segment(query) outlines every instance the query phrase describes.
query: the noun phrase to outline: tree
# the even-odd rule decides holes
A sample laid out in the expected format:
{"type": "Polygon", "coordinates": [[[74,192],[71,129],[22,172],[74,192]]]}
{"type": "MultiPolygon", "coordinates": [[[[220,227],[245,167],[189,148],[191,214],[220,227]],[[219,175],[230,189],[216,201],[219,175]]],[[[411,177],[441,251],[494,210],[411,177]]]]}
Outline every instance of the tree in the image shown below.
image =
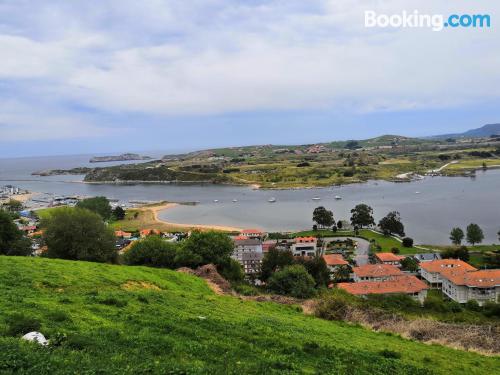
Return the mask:
{"type": "Polygon", "coordinates": [[[343,227],[343,223],[342,220],[338,220],[337,225],[337,227],[340,231],[343,227]]]}
{"type": "Polygon", "coordinates": [[[451,248],[444,250],[446,251],[441,252],[441,257],[444,259],[459,259],[463,261],[468,261],[469,259],[469,252],[466,246],[461,246],[457,248],[451,248]]]}
{"type": "Polygon", "coordinates": [[[314,293],[314,280],[302,265],[293,265],[285,267],[283,270],[274,273],[268,281],[268,288],[272,291],[279,294],[288,295],[298,298],[310,298],[314,293]]]}
{"type": "Polygon", "coordinates": [[[403,237],[402,243],[403,247],[405,247],[409,248],[413,247],[414,240],[413,239],[409,237],[405,237],[404,239],[403,237]]]}
{"type": "Polygon", "coordinates": [[[18,212],[22,210],[23,209],[23,205],[22,202],[19,201],[14,199],[10,199],[7,203],[4,204],[5,207],[8,211],[13,212],[18,212]]]}
{"type": "Polygon", "coordinates": [[[462,229],[460,228],[456,227],[452,229],[450,233],[450,239],[454,245],[458,245],[457,246],[461,244],[464,238],[464,233],[462,229]]]}
{"type": "Polygon", "coordinates": [[[307,272],[312,276],[315,281],[315,287],[322,287],[327,286],[330,278],[330,272],[326,263],[322,257],[317,256],[309,259],[301,257],[297,259],[297,263],[303,265],[307,272]]]}
{"type": "Polygon", "coordinates": [[[115,247],[115,238],[113,230],[107,227],[99,215],[86,209],[65,207],[57,210],[47,219],[42,222],[44,229],[44,233],[43,238],[48,247],[48,256],[54,258],[102,262],[108,262],[116,260],[117,253],[115,247]]]}
{"type": "Polygon", "coordinates": [[[98,214],[105,220],[110,219],[112,212],[111,207],[107,198],[102,196],[97,196],[99,197],[88,198],[78,202],[76,206],[83,209],[87,209],[94,212],[98,214]]]}
{"type": "Polygon", "coordinates": [[[112,214],[116,221],[117,220],[123,220],[125,217],[126,213],[124,209],[120,206],[117,206],[113,209],[112,214]]]}
{"type": "Polygon", "coordinates": [[[375,223],[373,216],[373,209],[369,206],[365,204],[357,204],[351,211],[351,221],[352,225],[361,228],[368,226],[374,225],[375,223]]]}
{"type": "Polygon", "coordinates": [[[405,235],[404,226],[401,220],[399,212],[395,211],[390,212],[383,218],[379,222],[379,226],[385,235],[396,234],[403,236],[405,235]]]}
{"type": "Polygon", "coordinates": [[[245,274],[242,265],[236,260],[228,257],[227,261],[217,267],[220,274],[227,280],[234,282],[241,282],[245,279],[245,274]]]}
{"type": "Polygon", "coordinates": [[[405,257],[401,262],[402,269],[405,271],[415,272],[418,271],[419,267],[418,262],[412,257],[405,257]]]}
{"type": "Polygon", "coordinates": [[[333,225],[334,221],[333,215],[332,211],[328,210],[325,207],[321,206],[316,208],[315,208],[313,212],[313,221],[317,223],[320,227],[329,227],[333,225]]]}
{"type": "Polygon", "coordinates": [[[228,259],[234,250],[234,244],[230,237],[223,233],[212,231],[202,232],[198,231],[194,231],[189,238],[184,241],[183,246],[185,254],[190,254],[199,257],[200,262],[196,265],[209,264],[211,263],[217,266],[221,265],[228,261],[228,259]]]}
{"type": "Polygon", "coordinates": [[[0,254],[5,255],[31,255],[31,242],[28,238],[24,237],[22,232],[18,229],[9,213],[3,210],[0,210],[0,254]]]}
{"type": "Polygon", "coordinates": [[[481,243],[484,238],[484,235],[482,230],[477,224],[473,223],[472,223],[467,226],[466,231],[466,236],[467,242],[473,245],[477,243],[481,243]]]}
{"type": "Polygon", "coordinates": [[[285,251],[279,250],[272,246],[264,256],[262,262],[260,279],[263,281],[267,281],[271,277],[273,273],[284,268],[286,266],[292,265],[294,263],[294,259],[293,255],[291,251],[285,251]]]}
{"type": "Polygon", "coordinates": [[[149,236],[145,238],[134,242],[129,250],[125,253],[123,257],[125,264],[132,265],[142,265],[156,267],[175,268],[175,258],[177,251],[177,245],[173,243],[164,241],[158,236],[149,236]]]}

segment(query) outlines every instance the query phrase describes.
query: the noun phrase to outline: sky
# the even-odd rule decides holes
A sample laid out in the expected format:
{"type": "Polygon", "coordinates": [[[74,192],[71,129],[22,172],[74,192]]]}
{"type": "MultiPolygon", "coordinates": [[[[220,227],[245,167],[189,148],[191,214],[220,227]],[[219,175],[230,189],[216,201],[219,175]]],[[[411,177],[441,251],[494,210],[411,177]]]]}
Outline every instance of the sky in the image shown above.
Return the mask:
{"type": "Polygon", "coordinates": [[[96,154],[148,150],[179,152],[213,147],[258,144],[297,144],[346,139],[361,139],[384,134],[419,136],[458,132],[500,121],[500,3],[493,0],[416,1],[407,0],[102,0],[95,2],[80,0],[0,0],[0,157],[89,153],[96,154]],[[490,14],[492,27],[484,29],[446,29],[440,32],[414,28],[364,28],[364,13],[368,10],[389,14],[400,14],[403,10],[434,14],[490,14]]]}

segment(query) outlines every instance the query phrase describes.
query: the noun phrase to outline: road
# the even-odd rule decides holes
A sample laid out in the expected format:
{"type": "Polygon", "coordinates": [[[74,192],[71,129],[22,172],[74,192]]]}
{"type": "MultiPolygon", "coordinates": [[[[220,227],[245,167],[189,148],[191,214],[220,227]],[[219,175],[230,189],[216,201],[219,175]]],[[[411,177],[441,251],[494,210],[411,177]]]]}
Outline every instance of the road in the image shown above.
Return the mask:
{"type": "Polygon", "coordinates": [[[354,261],[355,260],[357,266],[368,264],[369,262],[369,256],[370,242],[362,238],[356,237],[326,237],[322,239],[329,242],[335,240],[344,241],[350,239],[357,243],[354,253],[355,253],[354,261]]]}

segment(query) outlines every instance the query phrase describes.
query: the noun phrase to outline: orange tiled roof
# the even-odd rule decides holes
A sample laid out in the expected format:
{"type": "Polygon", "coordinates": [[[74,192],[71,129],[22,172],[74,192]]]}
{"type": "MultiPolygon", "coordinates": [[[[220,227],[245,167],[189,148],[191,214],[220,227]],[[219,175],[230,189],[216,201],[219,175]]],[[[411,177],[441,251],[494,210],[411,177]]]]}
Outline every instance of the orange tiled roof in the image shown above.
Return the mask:
{"type": "Polygon", "coordinates": [[[323,255],[323,258],[328,266],[346,265],[349,263],[348,262],[344,260],[343,256],[340,254],[326,254],[328,255],[323,255]]]}
{"type": "Polygon", "coordinates": [[[483,270],[473,271],[465,271],[460,268],[449,268],[451,269],[446,269],[441,272],[441,275],[456,285],[465,285],[471,287],[491,287],[500,286],[500,269],[483,270]]]}
{"type": "Polygon", "coordinates": [[[395,277],[389,280],[378,282],[371,282],[343,283],[339,283],[338,287],[345,290],[349,293],[356,295],[377,294],[413,293],[416,293],[428,289],[427,284],[415,277],[410,275],[402,275],[404,276],[395,277]]]}
{"type": "Polygon", "coordinates": [[[382,262],[398,262],[405,258],[404,256],[399,256],[390,252],[382,252],[380,253],[376,253],[375,256],[382,262]]]}
{"type": "Polygon", "coordinates": [[[297,237],[295,238],[296,242],[301,243],[306,242],[313,242],[317,241],[316,237],[308,236],[310,237],[297,237]]]}
{"type": "Polygon", "coordinates": [[[242,234],[262,234],[263,232],[261,230],[257,229],[245,229],[240,232],[242,234]]]}
{"type": "Polygon", "coordinates": [[[155,229],[144,229],[140,231],[140,235],[142,236],[146,236],[149,235],[153,233],[154,234],[159,234],[159,231],[155,229]]]}
{"type": "Polygon", "coordinates": [[[119,230],[114,232],[117,237],[124,237],[131,236],[131,233],[119,230]]]}
{"type": "Polygon", "coordinates": [[[359,277],[379,277],[398,276],[403,274],[401,270],[394,265],[378,264],[369,264],[356,267],[353,268],[353,272],[359,277]]]}
{"type": "Polygon", "coordinates": [[[241,236],[237,236],[232,239],[234,240],[245,240],[249,238],[247,236],[239,235],[241,236]]]}
{"type": "Polygon", "coordinates": [[[477,269],[462,260],[456,259],[442,259],[440,260],[436,260],[428,262],[424,262],[420,264],[420,267],[425,270],[432,273],[441,273],[443,270],[451,268],[459,268],[465,271],[474,271],[477,269]]]}

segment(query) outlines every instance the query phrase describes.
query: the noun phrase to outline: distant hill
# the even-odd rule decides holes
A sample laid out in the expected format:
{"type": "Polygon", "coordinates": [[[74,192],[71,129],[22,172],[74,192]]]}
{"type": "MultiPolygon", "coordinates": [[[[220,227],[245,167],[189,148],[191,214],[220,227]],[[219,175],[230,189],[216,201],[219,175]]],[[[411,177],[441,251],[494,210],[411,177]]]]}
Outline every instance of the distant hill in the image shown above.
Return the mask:
{"type": "Polygon", "coordinates": [[[494,124],[488,124],[476,129],[472,129],[462,133],[446,134],[429,137],[434,139],[455,138],[481,137],[489,137],[493,135],[500,135],[500,123],[496,123],[494,124]]]}

